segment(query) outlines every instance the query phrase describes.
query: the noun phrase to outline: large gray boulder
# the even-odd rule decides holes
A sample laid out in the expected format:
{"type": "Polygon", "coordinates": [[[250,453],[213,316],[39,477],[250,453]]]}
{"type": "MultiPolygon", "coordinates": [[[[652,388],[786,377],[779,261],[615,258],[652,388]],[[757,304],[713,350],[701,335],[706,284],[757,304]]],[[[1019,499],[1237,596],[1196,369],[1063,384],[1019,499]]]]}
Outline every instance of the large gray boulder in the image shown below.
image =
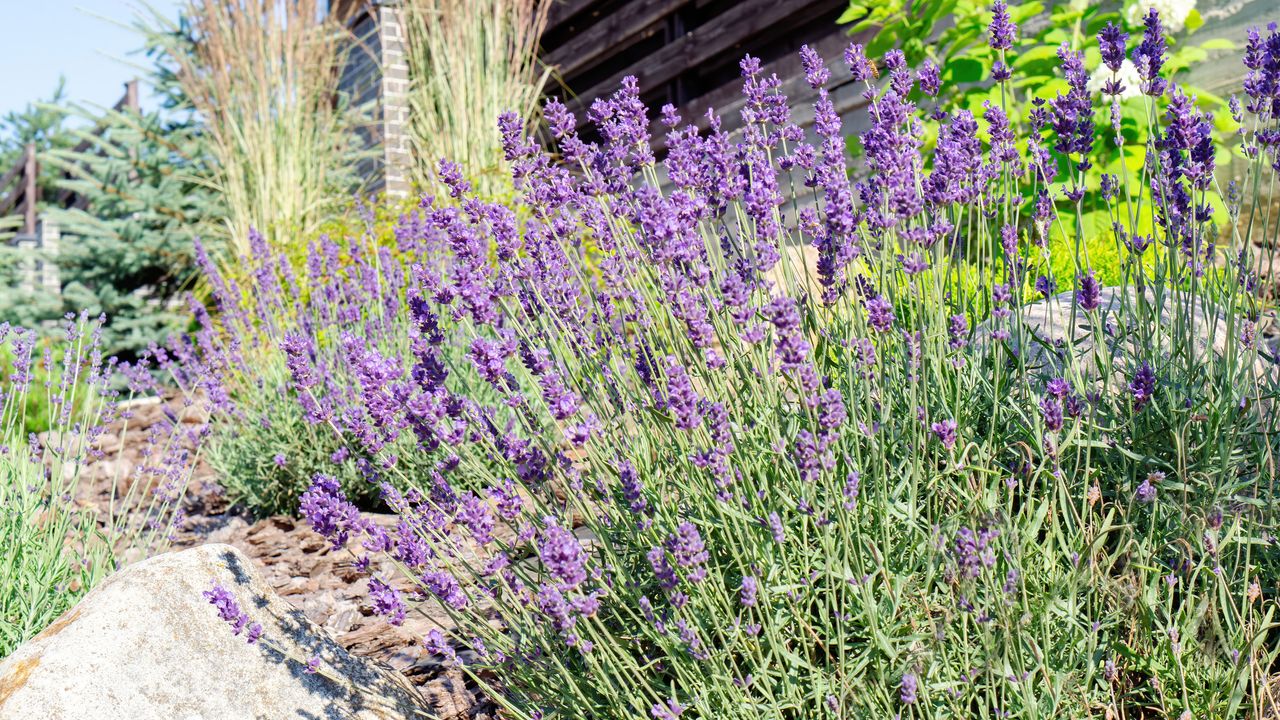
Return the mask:
{"type": "Polygon", "coordinates": [[[123,569],[105,581],[47,629],[0,662],[0,718],[7,720],[51,720],[89,718],[96,720],[220,720],[296,718],[300,720],[395,720],[427,716],[421,699],[403,677],[365,659],[350,655],[324,632],[273,592],[244,555],[230,545],[213,544],[155,557],[123,569]],[[244,612],[264,629],[257,644],[247,644],[244,634],[236,636],[202,594],[215,582],[231,591],[244,612]],[[307,673],[305,660],[319,656],[318,673],[307,673]]]}
{"type": "MultiPolygon", "coordinates": [[[[1239,320],[1229,332],[1228,320],[1201,296],[1182,307],[1167,296],[1157,301],[1150,289],[1142,296],[1135,287],[1104,287],[1100,293],[1100,306],[1093,316],[1077,308],[1073,318],[1074,292],[1065,292],[1022,307],[1020,313],[1024,323],[1025,347],[1022,351],[1030,366],[1040,368],[1046,374],[1064,374],[1071,355],[1083,373],[1096,380],[1103,358],[1122,378],[1132,372],[1135,359],[1162,360],[1185,342],[1199,363],[1217,361],[1233,350],[1247,368],[1248,362],[1243,357],[1247,352],[1239,342],[1239,320]],[[1136,320],[1139,304],[1144,302],[1148,313],[1147,328],[1139,327],[1136,320]],[[1101,348],[1095,341],[1101,338],[1101,348]]],[[[1256,353],[1249,376],[1240,380],[1266,382],[1277,370],[1269,355],[1269,349],[1256,353]]],[[[977,334],[980,343],[988,343],[993,321],[986,321],[977,334]]],[[[1019,338],[1015,331],[1008,342],[1017,351],[1019,338]]]]}

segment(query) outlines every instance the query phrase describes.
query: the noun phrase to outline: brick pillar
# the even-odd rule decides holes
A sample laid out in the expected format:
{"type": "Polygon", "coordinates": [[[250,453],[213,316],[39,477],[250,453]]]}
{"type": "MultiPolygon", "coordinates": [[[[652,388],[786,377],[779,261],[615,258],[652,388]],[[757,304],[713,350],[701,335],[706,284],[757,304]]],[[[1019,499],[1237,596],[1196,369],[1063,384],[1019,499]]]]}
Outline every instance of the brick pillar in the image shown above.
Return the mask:
{"type": "Polygon", "coordinates": [[[409,113],[409,69],[405,53],[405,38],[401,10],[392,3],[383,3],[378,6],[379,34],[382,74],[380,96],[383,143],[383,168],[385,175],[385,192],[388,197],[402,198],[408,196],[411,188],[410,165],[412,161],[406,131],[409,113]]]}

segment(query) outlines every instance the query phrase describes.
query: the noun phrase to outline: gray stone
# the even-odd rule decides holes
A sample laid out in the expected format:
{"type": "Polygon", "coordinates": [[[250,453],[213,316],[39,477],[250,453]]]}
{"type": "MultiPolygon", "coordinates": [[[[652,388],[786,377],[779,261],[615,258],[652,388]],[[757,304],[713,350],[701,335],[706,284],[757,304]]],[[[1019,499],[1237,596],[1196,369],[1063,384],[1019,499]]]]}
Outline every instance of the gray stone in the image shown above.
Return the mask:
{"type": "Polygon", "coordinates": [[[381,720],[428,717],[421,697],[403,677],[369,660],[352,655],[273,591],[243,554],[229,545],[213,544],[155,557],[125,568],[106,580],[48,628],[0,663],[0,716],[6,720],[92,718],[96,720],[222,720],[226,719],[381,720]],[[233,592],[243,611],[264,628],[262,639],[252,646],[233,632],[201,594],[216,582],[233,592]],[[307,675],[303,663],[314,655],[321,659],[319,673],[307,675]]]}
{"type": "MultiPolygon", "coordinates": [[[[1185,307],[1179,307],[1167,296],[1158,307],[1150,290],[1146,292],[1147,311],[1158,314],[1158,336],[1149,347],[1133,322],[1141,296],[1133,287],[1108,287],[1101,290],[1096,326],[1089,314],[1077,309],[1073,320],[1074,293],[1067,292],[1024,306],[1021,311],[1026,333],[1026,361],[1031,366],[1040,368],[1047,374],[1063,374],[1070,347],[1080,368],[1094,380],[1098,378],[1097,370],[1104,357],[1117,374],[1128,376],[1135,359],[1166,358],[1171,352],[1174,336],[1194,338],[1190,344],[1197,362],[1205,362],[1224,355],[1230,346],[1244,352],[1238,341],[1239,322],[1233,337],[1228,337],[1228,323],[1216,309],[1200,298],[1185,307]],[[1175,321],[1178,317],[1188,324],[1175,334],[1175,321]],[[1102,338],[1102,347],[1098,348],[1096,338],[1102,338]]],[[[1276,365],[1260,352],[1253,368],[1260,381],[1276,372],[1276,365]]],[[[979,342],[988,342],[992,326],[990,320],[978,329],[979,342]]],[[[1018,338],[1015,332],[1009,343],[1017,350],[1018,338]]]]}

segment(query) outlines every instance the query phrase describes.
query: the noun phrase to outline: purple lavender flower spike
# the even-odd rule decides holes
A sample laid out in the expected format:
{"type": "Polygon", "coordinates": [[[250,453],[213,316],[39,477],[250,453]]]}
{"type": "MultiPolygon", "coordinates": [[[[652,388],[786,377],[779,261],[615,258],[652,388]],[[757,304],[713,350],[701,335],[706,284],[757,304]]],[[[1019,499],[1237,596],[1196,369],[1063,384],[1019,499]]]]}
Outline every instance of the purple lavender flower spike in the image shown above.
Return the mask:
{"type": "Polygon", "coordinates": [[[406,616],[406,607],[399,591],[393,588],[381,579],[375,577],[369,579],[368,586],[369,596],[374,613],[387,617],[389,623],[397,626],[402,624],[406,616]]]}
{"type": "Polygon", "coordinates": [[[864,46],[860,44],[850,44],[844,52],[844,60],[850,71],[855,82],[867,82],[879,75],[874,62],[866,57],[864,46]]]}
{"type": "Polygon", "coordinates": [[[696,526],[686,520],[679,525],[676,532],[667,539],[666,544],[667,549],[676,561],[677,566],[688,570],[688,579],[696,584],[706,577],[705,563],[709,560],[709,554],[696,526]]]}
{"type": "Polygon", "coordinates": [[[1141,44],[1132,52],[1132,60],[1143,82],[1141,90],[1146,94],[1155,97],[1163,95],[1168,83],[1159,75],[1165,61],[1166,41],[1158,11],[1152,7],[1144,20],[1144,32],[1141,44]]]}
{"type": "Polygon", "coordinates": [[[1157,494],[1157,486],[1165,477],[1164,473],[1156,471],[1147,475],[1137,489],[1135,493],[1135,499],[1141,504],[1150,504],[1155,501],[1157,494]]]}
{"type": "Polygon", "coordinates": [[[1076,155],[1080,158],[1075,165],[1081,172],[1090,168],[1089,154],[1092,150],[1094,137],[1093,104],[1088,88],[1088,74],[1085,69],[1083,53],[1072,51],[1066,42],[1057,50],[1069,87],[1067,94],[1060,94],[1048,102],[1052,113],[1050,122],[1056,136],[1054,149],[1065,155],[1076,155]]]}
{"type": "Polygon", "coordinates": [[[782,543],[785,541],[785,530],[781,519],[777,512],[771,512],[768,517],[767,521],[767,525],[775,542],[782,543]]]}
{"type": "Polygon", "coordinates": [[[742,606],[747,607],[753,607],[757,604],[758,598],[758,582],[755,576],[748,575],[743,577],[741,588],[740,601],[742,606]]]}
{"type": "Polygon", "coordinates": [[[908,672],[902,676],[899,689],[899,698],[903,705],[912,705],[918,700],[918,681],[915,674],[908,672]]]}
{"type": "Polygon", "coordinates": [[[895,319],[892,304],[880,294],[872,298],[865,303],[868,322],[872,328],[879,332],[887,332],[891,327],[895,319]]]}
{"type": "Polygon", "coordinates": [[[931,425],[931,429],[934,434],[942,444],[945,449],[949,451],[954,447],[957,441],[957,422],[953,419],[948,419],[936,422],[931,425]]]}
{"type": "Polygon", "coordinates": [[[674,699],[668,699],[665,705],[661,704],[654,704],[651,709],[651,713],[655,720],[676,720],[683,714],[684,708],[674,699]]]}
{"type": "Polygon", "coordinates": [[[1133,398],[1135,410],[1141,411],[1154,396],[1157,388],[1157,378],[1154,370],[1150,363],[1144,361],[1135,373],[1128,387],[1133,398]]]}
{"type": "Polygon", "coordinates": [[[1080,308],[1089,312],[1099,309],[1101,302],[1101,284],[1096,278],[1092,269],[1080,278],[1078,288],[1075,293],[1075,301],[1080,308]]]}
{"type": "Polygon", "coordinates": [[[256,622],[251,622],[248,614],[242,611],[232,592],[214,581],[210,590],[205,591],[201,594],[218,610],[220,618],[231,626],[234,635],[240,635],[241,631],[246,631],[246,639],[249,644],[255,644],[263,632],[262,626],[256,622]]]}
{"type": "Polygon", "coordinates": [[[940,90],[941,84],[940,69],[938,65],[931,59],[926,58],[921,64],[917,71],[917,75],[920,88],[923,93],[930,97],[936,97],[940,90]]]}
{"type": "Polygon", "coordinates": [[[990,6],[992,17],[989,27],[989,43],[991,48],[995,50],[1009,50],[1016,39],[1017,27],[1013,22],[1008,11],[1008,5],[1002,0],[998,0],[990,6]]]}
{"type": "Polygon", "coordinates": [[[1097,37],[1102,58],[1103,64],[1113,72],[1119,72],[1126,56],[1126,44],[1130,35],[1109,21],[1104,29],[1098,33],[1097,37]]]}
{"type": "Polygon", "coordinates": [[[538,546],[539,554],[543,563],[555,578],[566,588],[575,588],[587,579],[586,562],[586,554],[579,541],[572,532],[556,525],[550,525],[543,532],[538,546]]]}
{"type": "Polygon", "coordinates": [[[300,503],[300,511],[309,521],[313,530],[329,540],[333,549],[338,549],[345,545],[351,534],[365,530],[365,522],[358,509],[345,498],[336,479],[323,475],[316,475],[312,485],[302,496],[300,503]]]}
{"type": "Polygon", "coordinates": [[[826,67],[822,57],[812,48],[808,45],[804,45],[799,49],[806,80],[813,89],[817,89],[827,83],[830,79],[830,72],[826,67]]]}

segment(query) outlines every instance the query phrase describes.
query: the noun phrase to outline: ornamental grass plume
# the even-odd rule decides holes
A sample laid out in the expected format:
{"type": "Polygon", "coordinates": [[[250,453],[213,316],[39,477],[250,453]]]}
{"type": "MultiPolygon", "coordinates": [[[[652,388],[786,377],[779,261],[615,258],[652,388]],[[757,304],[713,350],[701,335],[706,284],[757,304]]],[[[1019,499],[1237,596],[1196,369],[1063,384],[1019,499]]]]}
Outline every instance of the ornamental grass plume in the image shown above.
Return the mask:
{"type": "Polygon", "coordinates": [[[414,183],[425,192],[443,192],[443,178],[437,174],[437,163],[444,157],[464,168],[476,192],[483,197],[508,197],[511,191],[510,172],[503,162],[501,139],[492,121],[501,111],[515,108],[530,124],[536,120],[538,102],[549,73],[538,61],[538,41],[544,30],[551,4],[548,0],[408,0],[400,4],[405,34],[405,58],[409,71],[409,111],[407,129],[414,162],[409,169],[414,183]]]}
{"type": "MultiPolygon", "coordinates": [[[[666,157],[657,159],[635,79],[589,108],[602,141],[585,142],[566,106],[551,99],[544,111],[557,147],[544,151],[510,112],[498,120],[517,195],[514,208],[473,197],[461,176],[442,166],[447,194],[427,198],[399,235],[442,239],[443,255],[402,254],[411,268],[381,300],[410,331],[408,346],[379,344],[380,325],[351,321],[333,329],[362,369],[338,379],[303,334],[284,334],[295,393],[314,424],[336,428],[401,521],[393,530],[360,518],[331,482],[318,478],[302,508],[315,529],[362,558],[387,552],[419,589],[403,595],[378,577],[371,605],[396,621],[402,612],[447,618],[428,645],[475,680],[513,718],[1081,717],[1198,714],[1259,717],[1280,650],[1274,619],[1280,556],[1276,543],[1276,367],[1257,344],[1236,341],[1262,310],[1246,249],[1259,232],[1218,199],[1205,116],[1175,88],[1144,75],[1152,148],[1108,201],[1131,295],[1105,304],[1078,223],[1081,188],[1092,181],[1093,118],[1108,101],[1090,90],[1078,54],[1060,53],[1066,81],[1056,97],[1039,99],[1030,137],[1012,137],[1002,106],[934,118],[914,105],[916,77],[896,51],[875,62],[856,44],[844,54],[870,114],[859,167],[847,173],[841,122],[819,92],[813,136],[794,126],[780,80],[744,58],[742,129],[731,135],[712,111],[702,132],[662,107],[666,157]],[[1061,309],[1062,338],[1037,355],[1028,316],[1033,302],[1061,309]],[[1050,247],[1070,248],[1071,275],[1055,276],[1050,247]],[[925,158],[921,139],[934,122],[948,141],[925,158]],[[321,411],[332,393],[349,398],[338,416],[321,411]],[[787,248],[813,244],[816,263],[787,248]]],[[[1239,152],[1249,166],[1245,186],[1266,188],[1277,166],[1275,62],[1256,62],[1239,152]]],[[[805,79],[822,90],[837,73],[805,50],[805,79]]],[[[1141,41],[1141,68],[1159,68],[1158,19],[1141,41]]]]}
{"type": "Polygon", "coordinates": [[[339,92],[340,72],[348,43],[319,0],[189,0],[182,7],[182,18],[175,22],[148,5],[136,24],[173,74],[208,135],[213,163],[210,176],[199,179],[219,192],[225,204],[228,235],[236,244],[230,257],[249,252],[246,240],[253,229],[273,243],[284,243],[295,237],[309,237],[342,206],[359,183],[349,170],[360,155],[353,145],[363,109],[351,107],[339,92]]]}

